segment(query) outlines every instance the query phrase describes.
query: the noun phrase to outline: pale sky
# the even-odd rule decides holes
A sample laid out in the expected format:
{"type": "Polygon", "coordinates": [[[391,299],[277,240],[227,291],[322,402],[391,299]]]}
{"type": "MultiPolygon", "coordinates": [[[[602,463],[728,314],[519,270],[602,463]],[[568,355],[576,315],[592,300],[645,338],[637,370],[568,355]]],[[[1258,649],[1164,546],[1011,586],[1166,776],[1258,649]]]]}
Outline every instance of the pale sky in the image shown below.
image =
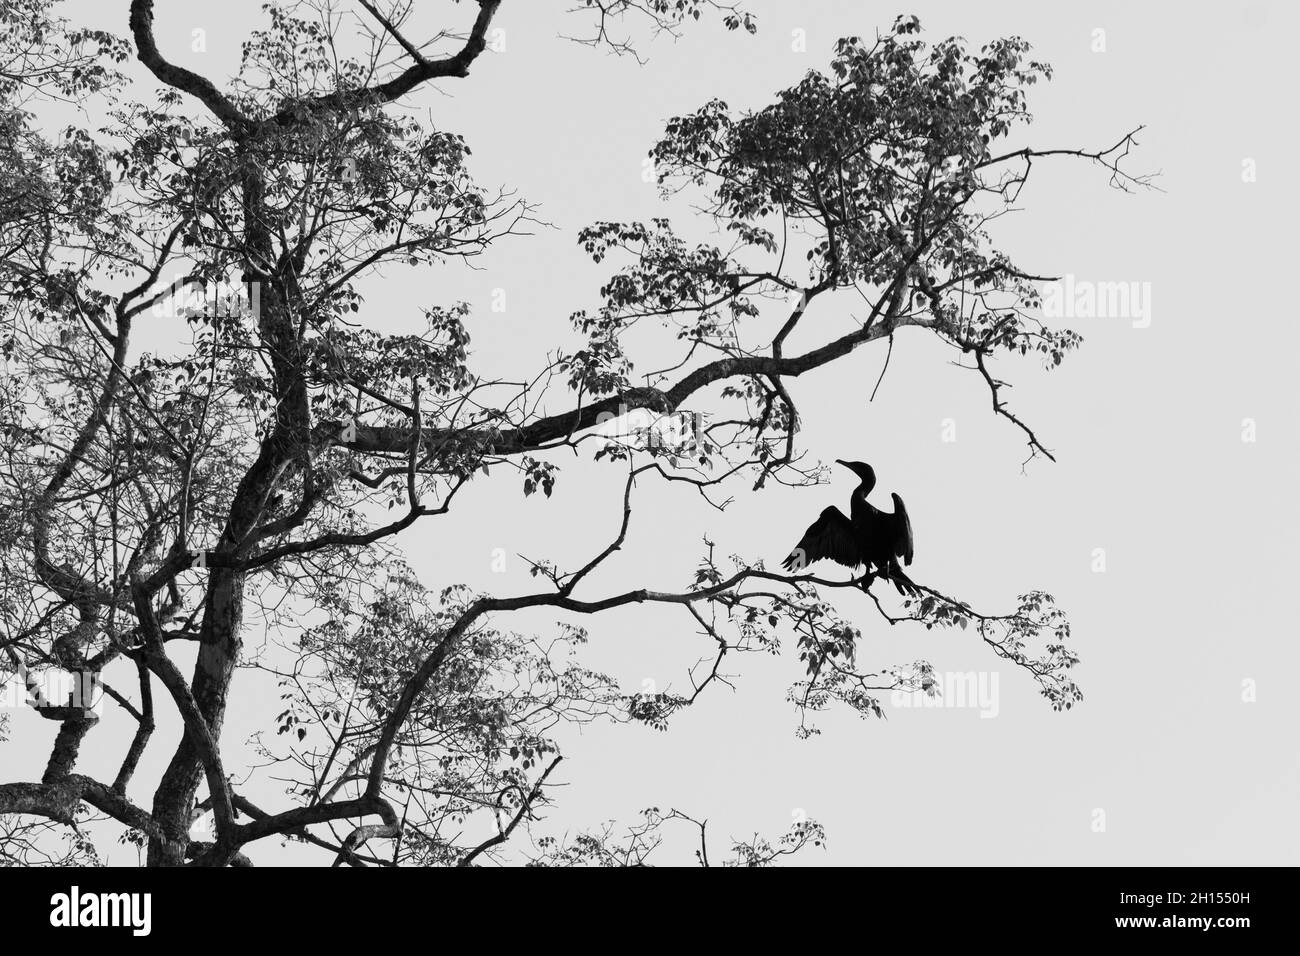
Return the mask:
{"type": "MultiPolygon", "coordinates": [[[[638,726],[599,726],[563,735],[562,790],[535,833],[556,835],[670,806],[707,820],[718,851],[730,836],[780,835],[801,812],[826,826],[829,846],[798,857],[805,864],[1294,864],[1300,861],[1296,699],[1282,686],[1300,663],[1289,595],[1297,573],[1296,322],[1276,289],[1296,257],[1284,215],[1297,207],[1296,178],[1286,170],[1299,145],[1288,106],[1298,9],[1288,2],[1223,4],[1213,15],[1197,4],[916,2],[903,9],[851,0],[810,4],[755,0],[759,34],[729,33],[707,19],[677,40],[644,44],[645,66],[560,39],[585,25],[561,14],[571,3],[506,0],[499,16],[505,50],[484,54],[468,78],[420,90],[407,105],[469,141],[479,182],[512,187],[556,227],[504,242],[469,270],[394,271],[368,286],[363,321],[390,332],[417,326],[420,306],[470,301],[474,367],[503,377],[537,370],[550,349],[577,344],[566,317],[593,304],[610,267],[590,264],[574,237],[589,222],[666,216],[685,227],[696,217],[686,196],[665,200],[642,177],[642,161],[667,120],[718,96],[736,108],[760,107],[810,69],[826,69],[836,38],[887,29],[898,12],[916,12],[931,39],[959,33],[975,44],[1018,33],[1057,71],[1053,82],[1031,90],[1036,147],[1102,147],[1144,123],[1134,169],[1161,172],[1160,191],[1127,195],[1107,187],[1105,171],[1075,162],[1042,163],[1019,202],[1024,212],[996,223],[993,238],[1025,269],[1089,282],[1132,282],[1149,292],[1150,324],[1123,317],[1071,318],[1085,345],[1048,375],[1031,359],[1000,362],[1012,406],[1059,457],[1022,468],[1023,436],[991,411],[984,384],[921,331],[900,332],[879,397],[866,401],[883,361],[883,341],[789,385],[805,418],[799,442],[814,459],[866,459],[877,467],[880,501],[896,490],[906,499],[917,539],[913,577],[982,608],[1004,612],[1027,589],[1049,590],[1071,617],[1083,704],[1055,714],[1027,676],[1001,664],[968,633],[887,627],[863,595],[836,594],[837,607],[864,630],[858,663],[883,666],[927,658],[939,673],[997,673],[997,717],[983,720],[977,708],[891,709],[883,722],[832,709],[818,718],[821,735],[801,742],[785,689],[802,675],[795,653],[729,661],[737,690],[716,688],[662,733],[638,726]],[[496,289],[505,290],[505,312],[490,311],[496,289]]],[[[449,515],[406,534],[403,545],[429,588],[460,582],[499,596],[535,588],[517,552],[577,567],[607,542],[618,516],[621,474],[566,457],[552,499],[521,498],[515,475],[473,482],[449,515]],[[511,556],[504,574],[491,569],[495,548],[511,556]]],[[[843,471],[830,486],[749,494],[742,479],[725,514],[707,511],[687,489],[646,486],[621,556],[587,582],[589,597],[635,585],[678,590],[690,582],[706,531],[721,553],[778,561],[827,504],[845,505],[854,481],[843,471]]],[[[682,609],[635,607],[579,621],[592,631],[584,662],[619,678],[626,688],[688,689],[687,668],[710,649],[682,609]]],[[[236,68],[239,44],[259,17],[256,1],[160,3],[156,30],[164,54],[220,82],[236,68]],[[207,49],[191,51],[196,28],[207,49]]],[[[255,730],[274,730],[275,688],[241,677],[224,733],[227,767],[241,767],[240,743],[255,730]]],[[[54,726],[22,711],[0,753],[6,779],[38,779],[54,726]]],[[[111,709],[79,769],[112,778],[130,723],[111,709]]],[[[850,300],[842,295],[811,312],[798,344],[816,344],[848,328],[850,300]]],[[[131,794],[145,806],[180,729],[168,714],[131,794]]],[[[69,0],[65,16],[125,34],[125,0],[69,0]]],[[[249,848],[254,862],[322,862],[321,852],[267,842],[249,848]]],[[[470,7],[430,2],[416,19],[431,30],[465,23],[470,7]]],[[[245,791],[268,810],[288,807],[275,781],[254,778],[245,791]]],[[[551,612],[496,621],[508,629],[553,625],[551,612]]],[[[109,862],[134,863],[134,852],[112,846],[109,862]]]]}

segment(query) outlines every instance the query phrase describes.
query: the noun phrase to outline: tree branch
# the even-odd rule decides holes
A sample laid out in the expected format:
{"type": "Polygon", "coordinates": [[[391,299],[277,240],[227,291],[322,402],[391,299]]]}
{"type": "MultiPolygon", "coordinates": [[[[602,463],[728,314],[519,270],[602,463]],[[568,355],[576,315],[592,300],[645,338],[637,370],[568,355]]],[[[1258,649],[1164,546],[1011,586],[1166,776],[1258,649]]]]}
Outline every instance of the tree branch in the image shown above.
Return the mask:
{"type": "Polygon", "coordinates": [[[247,125],[247,118],[206,78],[185,68],[176,66],[165,59],[157,48],[153,33],[154,0],[131,0],[129,26],[136,43],[138,58],[156,78],[169,86],[190,94],[205,104],[213,114],[232,129],[241,129],[247,125]]]}

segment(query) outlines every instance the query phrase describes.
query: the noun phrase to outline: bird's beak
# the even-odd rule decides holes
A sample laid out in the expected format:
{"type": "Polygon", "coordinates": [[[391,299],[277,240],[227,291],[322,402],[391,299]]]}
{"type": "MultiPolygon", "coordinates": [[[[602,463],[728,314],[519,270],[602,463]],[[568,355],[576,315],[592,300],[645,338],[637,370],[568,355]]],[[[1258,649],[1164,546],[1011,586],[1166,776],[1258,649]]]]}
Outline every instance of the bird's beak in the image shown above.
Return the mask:
{"type": "Polygon", "coordinates": [[[851,467],[850,463],[844,460],[837,459],[835,463],[842,465],[846,467],[851,467]]]}

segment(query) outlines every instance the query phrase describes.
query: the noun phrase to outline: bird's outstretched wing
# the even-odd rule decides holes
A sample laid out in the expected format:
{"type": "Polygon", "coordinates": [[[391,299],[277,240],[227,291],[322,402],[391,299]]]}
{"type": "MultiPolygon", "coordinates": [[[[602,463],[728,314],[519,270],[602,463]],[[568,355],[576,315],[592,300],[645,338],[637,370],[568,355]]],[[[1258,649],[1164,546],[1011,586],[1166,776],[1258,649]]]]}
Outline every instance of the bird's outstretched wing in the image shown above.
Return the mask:
{"type": "Polygon", "coordinates": [[[783,566],[788,570],[798,571],[821,559],[830,559],[851,569],[863,563],[860,549],[851,521],[836,507],[832,506],[825,509],[814,523],[809,527],[795,548],[783,562],[783,566]]]}
{"type": "Polygon", "coordinates": [[[903,501],[898,494],[894,493],[892,497],[894,505],[894,526],[895,530],[893,546],[893,552],[896,557],[901,557],[906,565],[911,565],[913,558],[914,544],[911,524],[903,501]]]}

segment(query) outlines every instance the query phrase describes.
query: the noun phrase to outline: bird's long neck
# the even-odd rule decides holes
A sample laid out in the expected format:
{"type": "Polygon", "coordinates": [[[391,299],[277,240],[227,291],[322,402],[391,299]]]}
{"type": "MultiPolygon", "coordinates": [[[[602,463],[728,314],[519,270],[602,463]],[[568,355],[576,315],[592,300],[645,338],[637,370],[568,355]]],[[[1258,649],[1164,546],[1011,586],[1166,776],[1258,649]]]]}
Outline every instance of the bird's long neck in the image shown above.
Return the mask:
{"type": "Polygon", "coordinates": [[[854,498],[859,499],[865,502],[876,483],[874,475],[863,479],[858,487],[853,494],[854,498]]]}

